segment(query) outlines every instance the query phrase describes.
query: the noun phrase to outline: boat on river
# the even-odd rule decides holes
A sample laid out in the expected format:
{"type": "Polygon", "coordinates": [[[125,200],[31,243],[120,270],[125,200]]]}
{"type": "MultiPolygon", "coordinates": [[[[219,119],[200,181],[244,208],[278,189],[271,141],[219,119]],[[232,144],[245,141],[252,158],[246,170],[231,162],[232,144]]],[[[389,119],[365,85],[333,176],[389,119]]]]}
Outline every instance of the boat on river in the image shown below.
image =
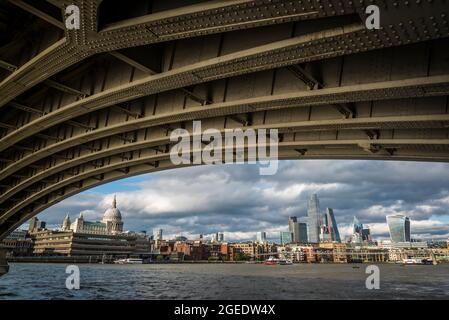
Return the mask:
{"type": "Polygon", "coordinates": [[[114,261],[115,264],[143,264],[143,259],[137,258],[127,258],[125,259],[119,259],[114,261]]]}
{"type": "Polygon", "coordinates": [[[294,263],[291,260],[287,259],[281,259],[275,258],[271,256],[267,260],[263,262],[263,264],[268,265],[290,265],[294,263]]]}
{"type": "Polygon", "coordinates": [[[434,264],[433,260],[416,258],[412,258],[410,259],[404,259],[402,260],[402,264],[407,265],[432,265],[434,264]]]}

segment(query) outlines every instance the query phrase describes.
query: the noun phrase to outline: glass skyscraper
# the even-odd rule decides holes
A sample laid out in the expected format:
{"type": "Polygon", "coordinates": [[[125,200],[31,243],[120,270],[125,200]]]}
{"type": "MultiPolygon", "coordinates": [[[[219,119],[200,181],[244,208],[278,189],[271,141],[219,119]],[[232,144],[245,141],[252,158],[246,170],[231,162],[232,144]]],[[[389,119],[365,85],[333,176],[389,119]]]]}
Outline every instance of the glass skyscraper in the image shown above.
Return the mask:
{"type": "Polygon", "coordinates": [[[266,232],[257,232],[256,237],[256,241],[259,243],[263,243],[267,241],[266,236],[266,232]]]}
{"type": "Polygon", "coordinates": [[[163,240],[163,230],[161,229],[156,229],[153,231],[154,239],[154,240],[158,241],[163,240]]]}
{"type": "Polygon", "coordinates": [[[353,224],[353,234],[358,233],[356,234],[361,234],[363,229],[363,224],[359,222],[359,220],[354,215],[353,224]]]}
{"type": "Polygon", "coordinates": [[[395,243],[400,242],[411,242],[410,231],[410,219],[404,215],[398,214],[394,215],[388,215],[386,218],[389,229],[391,241],[395,243]]]}
{"type": "Polygon", "coordinates": [[[306,243],[308,242],[308,238],[307,225],[306,223],[298,223],[299,229],[299,242],[302,243],[306,243]]]}
{"type": "Polygon", "coordinates": [[[323,215],[320,222],[320,234],[319,236],[320,242],[338,242],[340,243],[341,241],[336,221],[334,216],[333,209],[329,208],[327,208],[325,213],[323,215]]]}
{"type": "Polygon", "coordinates": [[[297,217],[293,216],[294,217],[289,217],[288,223],[289,227],[289,231],[293,234],[293,242],[298,243],[300,242],[300,233],[299,226],[298,222],[297,217]]]}
{"type": "Polygon", "coordinates": [[[282,245],[288,244],[293,242],[293,234],[290,232],[280,232],[280,241],[282,245]]]}
{"type": "Polygon", "coordinates": [[[320,213],[319,202],[318,198],[316,194],[313,194],[309,200],[308,203],[308,228],[309,228],[308,232],[309,242],[314,243],[318,243],[319,241],[320,227],[320,213]]]}
{"type": "Polygon", "coordinates": [[[353,231],[352,235],[351,242],[356,243],[371,242],[371,239],[370,230],[368,227],[364,227],[364,226],[354,215],[353,224],[353,231]]]}
{"type": "Polygon", "coordinates": [[[214,236],[213,234],[212,241],[215,242],[223,242],[224,240],[224,233],[221,232],[217,232],[217,234],[216,232],[214,236]]]}
{"type": "Polygon", "coordinates": [[[300,223],[297,217],[293,216],[289,218],[288,222],[289,228],[289,232],[293,233],[292,234],[292,242],[297,243],[306,243],[308,242],[307,229],[307,224],[305,223],[300,223]]]}

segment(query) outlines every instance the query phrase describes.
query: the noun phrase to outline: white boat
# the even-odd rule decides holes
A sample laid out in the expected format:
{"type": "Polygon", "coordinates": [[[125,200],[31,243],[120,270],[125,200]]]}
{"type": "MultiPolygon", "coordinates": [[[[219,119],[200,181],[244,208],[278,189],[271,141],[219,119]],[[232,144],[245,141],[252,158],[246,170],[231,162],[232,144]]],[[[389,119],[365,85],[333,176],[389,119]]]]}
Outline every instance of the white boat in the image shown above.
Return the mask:
{"type": "Polygon", "coordinates": [[[291,265],[293,264],[292,260],[288,259],[280,259],[279,262],[280,265],[291,265]]]}
{"type": "Polygon", "coordinates": [[[418,258],[415,258],[411,259],[403,259],[402,262],[405,265],[430,265],[434,264],[432,260],[418,258]]]}
{"type": "Polygon", "coordinates": [[[263,264],[270,265],[289,265],[293,264],[292,260],[286,259],[278,259],[271,256],[267,260],[263,262],[263,264]]]}
{"type": "Polygon", "coordinates": [[[128,259],[123,259],[115,260],[114,263],[117,264],[143,264],[143,259],[135,258],[126,258],[128,259]]]}

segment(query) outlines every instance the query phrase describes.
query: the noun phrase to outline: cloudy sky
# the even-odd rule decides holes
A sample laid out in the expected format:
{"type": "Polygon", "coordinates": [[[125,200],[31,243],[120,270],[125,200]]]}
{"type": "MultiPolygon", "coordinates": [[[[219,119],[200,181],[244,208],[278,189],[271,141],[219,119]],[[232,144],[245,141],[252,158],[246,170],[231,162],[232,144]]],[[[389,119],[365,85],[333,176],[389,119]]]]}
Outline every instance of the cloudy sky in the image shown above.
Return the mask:
{"type": "Polygon", "coordinates": [[[66,212],[73,220],[82,211],[86,220],[100,220],[104,211],[111,205],[113,195],[117,194],[118,206],[122,213],[126,230],[145,231],[152,233],[153,228],[163,228],[164,238],[179,235],[195,238],[200,234],[207,236],[223,230],[226,240],[243,240],[254,239],[256,231],[265,231],[270,239],[277,240],[279,231],[287,231],[287,220],[289,216],[298,216],[301,222],[306,222],[307,200],[312,193],[317,193],[323,210],[327,207],[333,208],[342,237],[350,234],[353,216],[357,216],[362,223],[369,226],[375,238],[388,238],[388,231],[384,216],[393,213],[404,213],[412,219],[412,238],[449,238],[449,164],[405,162],[301,160],[301,161],[280,161],[278,173],[273,176],[260,176],[258,166],[240,164],[186,168],[135,177],[104,185],[72,197],[42,212],[38,217],[43,220],[52,228],[61,223],[66,212]]]}

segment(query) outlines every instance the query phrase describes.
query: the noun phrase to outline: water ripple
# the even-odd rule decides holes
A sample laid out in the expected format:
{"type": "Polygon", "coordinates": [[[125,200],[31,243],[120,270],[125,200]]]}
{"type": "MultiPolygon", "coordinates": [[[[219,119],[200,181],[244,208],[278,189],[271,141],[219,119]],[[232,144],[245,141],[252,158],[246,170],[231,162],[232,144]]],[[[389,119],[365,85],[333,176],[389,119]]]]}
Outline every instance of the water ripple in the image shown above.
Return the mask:
{"type": "Polygon", "coordinates": [[[380,265],[381,273],[381,290],[367,290],[365,286],[365,265],[355,269],[350,265],[300,265],[271,267],[262,265],[247,264],[231,265],[222,264],[218,265],[199,264],[145,265],[124,266],[114,265],[80,265],[81,283],[81,290],[69,290],[65,288],[66,273],[64,264],[11,264],[10,273],[0,278],[0,299],[99,299],[220,299],[376,299],[449,299],[449,264],[434,266],[415,266],[411,268],[394,265],[380,265]]]}

